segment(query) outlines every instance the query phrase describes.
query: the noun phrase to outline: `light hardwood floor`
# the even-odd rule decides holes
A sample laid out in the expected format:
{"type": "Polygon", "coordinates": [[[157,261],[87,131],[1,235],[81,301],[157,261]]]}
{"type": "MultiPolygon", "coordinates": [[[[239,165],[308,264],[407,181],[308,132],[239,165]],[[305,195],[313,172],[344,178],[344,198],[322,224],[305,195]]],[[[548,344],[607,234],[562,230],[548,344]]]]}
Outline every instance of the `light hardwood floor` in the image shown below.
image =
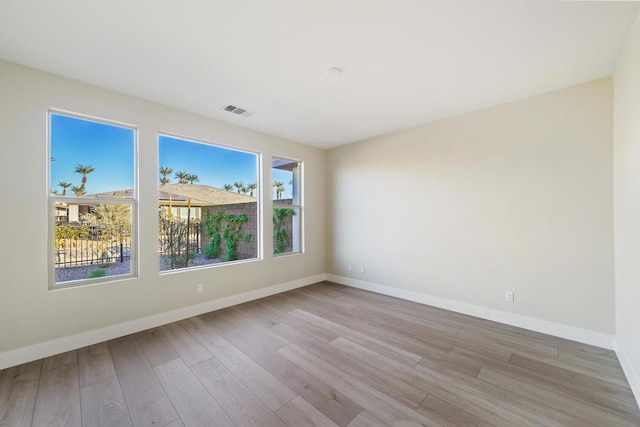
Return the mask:
{"type": "Polygon", "coordinates": [[[0,426],[58,425],[81,426],[361,426],[416,425],[539,426],[640,426],[640,413],[614,352],[398,299],[324,282],[88,347],[0,371],[0,426]]]}

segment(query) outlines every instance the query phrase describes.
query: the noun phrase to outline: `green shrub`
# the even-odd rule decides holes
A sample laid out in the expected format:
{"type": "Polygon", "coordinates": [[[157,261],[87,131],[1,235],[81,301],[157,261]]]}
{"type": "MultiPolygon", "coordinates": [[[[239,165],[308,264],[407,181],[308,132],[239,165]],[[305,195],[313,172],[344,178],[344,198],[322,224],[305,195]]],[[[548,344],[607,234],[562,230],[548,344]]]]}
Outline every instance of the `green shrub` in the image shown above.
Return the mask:
{"type": "Polygon", "coordinates": [[[194,260],[196,255],[193,244],[189,243],[189,225],[184,222],[170,218],[162,211],[159,218],[160,234],[162,237],[162,243],[166,251],[168,262],[170,269],[186,267],[194,260]]]}
{"type": "Polygon", "coordinates": [[[246,215],[240,215],[224,214],[221,210],[213,214],[207,213],[204,221],[205,227],[205,232],[210,236],[210,243],[204,248],[204,254],[209,258],[215,258],[222,252],[221,243],[224,240],[225,248],[224,261],[232,261],[237,259],[237,244],[238,240],[248,242],[251,238],[251,234],[244,234],[240,232],[243,224],[249,220],[246,215]]]}
{"type": "Polygon", "coordinates": [[[295,214],[294,210],[289,208],[273,208],[273,220],[274,242],[274,255],[281,254],[289,243],[289,236],[285,228],[285,220],[295,214]]]}
{"type": "Polygon", "coordinates": [[[215,258],[219,255],[220,251],[220,238],[219,234],[215,234],[212,238],[208,245],[203,249],[203,252],[206,257],[206,258],[211,259],[215,258]],[[217,237],[217,239],[213,238],[217,237]],[[217,240],[217,242],[215,241],[213,240],[217,240]]]}
{"type": "Polygon", "coordinates": [[[107,276],[107,269],[105,268],[96,268],[89,273],[88,278],[96,278],[103,277],[107,276]]]}

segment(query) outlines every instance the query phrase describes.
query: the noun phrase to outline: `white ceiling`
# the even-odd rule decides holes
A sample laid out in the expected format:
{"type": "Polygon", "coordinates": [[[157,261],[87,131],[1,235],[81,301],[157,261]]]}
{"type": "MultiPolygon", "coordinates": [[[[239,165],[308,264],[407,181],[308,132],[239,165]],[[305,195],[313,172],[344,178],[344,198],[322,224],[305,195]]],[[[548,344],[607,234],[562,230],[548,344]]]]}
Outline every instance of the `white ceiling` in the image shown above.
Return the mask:
{"type": "Polygon", "coordinates": [[[638,11],[639,2],[552,2],[528,0],[272,0],[0,0],[0,58],[319,147],[328,148],[611,75],[628,31],[638,11]],[[258,113],[246,119],[220,110],[229,102],[258,113]],[[329,67],[345,68],[342,77],[329,77],[326,72],[329,67]]]}

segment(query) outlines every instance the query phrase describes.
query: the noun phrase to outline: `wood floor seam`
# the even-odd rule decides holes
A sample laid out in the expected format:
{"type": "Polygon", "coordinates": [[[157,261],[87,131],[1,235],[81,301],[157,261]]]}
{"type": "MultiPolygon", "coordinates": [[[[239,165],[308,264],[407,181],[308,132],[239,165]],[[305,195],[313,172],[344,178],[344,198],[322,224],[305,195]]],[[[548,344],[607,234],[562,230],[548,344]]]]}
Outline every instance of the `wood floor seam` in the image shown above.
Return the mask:
{"type": "Polygon", "coordinates": [[[183,320],[0,371],[0,424],[4,427],[39,425],[105,426],[110,425],[183,427],[213,425],[268,427],[301,426],[379,427],[401,425],[504,427],[552,425],[572,427],[577,426],[629,427],[640,425],[640,411],[615,353],[609,350],[405,300],[328,282],[322,282],[183,320]]]}

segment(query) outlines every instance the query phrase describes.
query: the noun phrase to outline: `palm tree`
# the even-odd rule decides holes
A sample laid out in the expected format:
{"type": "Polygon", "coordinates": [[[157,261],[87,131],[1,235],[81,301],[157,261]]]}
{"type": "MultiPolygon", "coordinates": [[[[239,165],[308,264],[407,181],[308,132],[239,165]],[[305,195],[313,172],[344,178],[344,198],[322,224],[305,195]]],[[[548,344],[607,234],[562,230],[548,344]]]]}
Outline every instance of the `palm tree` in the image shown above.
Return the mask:
{"type": "Polygon", "coordinates": [[[159,169],[159,173],[163,176],[160,180],[161,185],[166,185],[170,183],[170,179],[167,177],[173,173],[173,169],[169,167],[162,167],[162,165],[159,169]]]}
{"type": "Polygon", "coordinates": [[[240,181],[239,182],[235,182],[233,185],[236,187],[238,195],[240,193],[242,188],[244,188],[244,183],[240,181]]]}
{"type": "Polygon", "coordinates": [[[82,174],[81,186],[80,186],[84,191],[85,188],[87,179],[87,175],[95,170],[92,166],[86,166],[78,164],[75,169],[75,172],[78,173],[82,174]]]}
{"type": "Polygon", "coordinates": [[[62,181],[58,183],[58,186],[62,187],[62,196],[66,196],[67,188],[71,187],[72,185],[73,184],[66,182],[62,181]]]}
{"type": "Polygon", "coordinates": [[[190,175],[191,174],[189,174],[185,172],[179,171],[175,173],[175,178],[178,179],[180,184],[186,184],[190,175]]]}
{"type": "Polygon", "coordinates": [[[229,184],[225,184],[224,186],[224,190],[227,191],[232,191],[233,189],[233,185],[229,184]]]}
{"type": "Polygon", "coordinates": [[[71,189],[74,193],[77,196],[81,196],[85,194],[86,193],[85,189],[81,186],[72,186],[71,189]]]}
{"type": "MultiPolygon", "coordinates": [[[[173,168],[160,166],[159,171],[159,173],[163,176],[160,180],[161,185],[166,185],[170,183],[170,181],[169,177],[173,172],[173,168]]],[[[172,194],[168,193],[169,200],[168,213],[169,220],[172,220],[172,194]]]]}
{"type": "Polygon", "coordinates": [[[283,193],[285,189],[284,183],[279,181],[275,181],[274,183],[273,181],[273,188],[275,189],[276,193],[276,197],[278,200],[281,199],[283,193]]]}
{"type": "Polygon", "coordinates": [[[245,195],[250,191],[246,186],[243,186],[240,190],[241,193],[245,195]]]}
{"type": "Polygon", "coordinates": [[[253,182],[255,183],[248,184],[247,187],[247,188],[250,192],[250,196],[252,197],[254,196],[254,192],[257,188],[257,183],[253,182]]]}
{"type": "Polygon", "coordinates": [[[194,174],[189,174],[187,178],[187,179],[189,182],[189,184],[193,184],[195,181],[199,181],[199,179],[198,175],[194,174]]]}

